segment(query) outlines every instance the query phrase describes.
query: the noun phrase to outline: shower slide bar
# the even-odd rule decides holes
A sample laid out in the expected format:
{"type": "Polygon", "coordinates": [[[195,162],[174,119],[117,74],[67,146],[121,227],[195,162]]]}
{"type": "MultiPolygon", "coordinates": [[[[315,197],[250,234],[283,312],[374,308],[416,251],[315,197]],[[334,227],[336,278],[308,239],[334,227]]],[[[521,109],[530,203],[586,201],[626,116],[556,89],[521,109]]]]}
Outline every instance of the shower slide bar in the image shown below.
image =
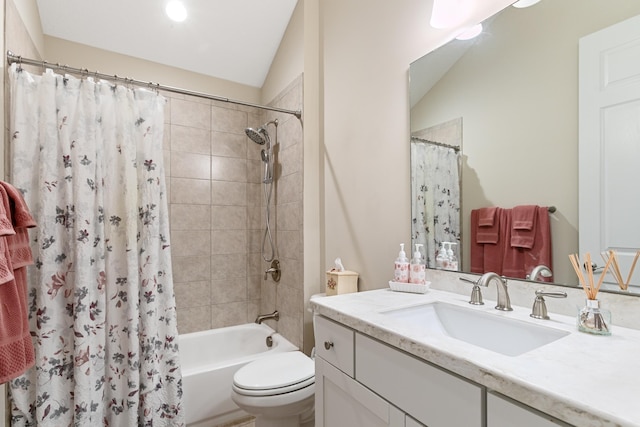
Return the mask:
{"type": "Polygon", "coordinates": [[[9,66],[14,63],[37,66],[58,70],[68,73],[84,76],[90,76],[101,79],[144,87],[155,90],[161,90],[174,93],[188,95],[206,99],[229,103],[293,115],[300,119],[302,112],[299,110],[291,110],[268,106],[250,103],[195,91],[163,85],[151,82],[146,82],[126,77],[122,77],[115,75],[110,75],[84,69],[71,67],[66,65],[53,64],[43,60],[39,60],[24,58],[8,50],[6,55],[9,66]]]}

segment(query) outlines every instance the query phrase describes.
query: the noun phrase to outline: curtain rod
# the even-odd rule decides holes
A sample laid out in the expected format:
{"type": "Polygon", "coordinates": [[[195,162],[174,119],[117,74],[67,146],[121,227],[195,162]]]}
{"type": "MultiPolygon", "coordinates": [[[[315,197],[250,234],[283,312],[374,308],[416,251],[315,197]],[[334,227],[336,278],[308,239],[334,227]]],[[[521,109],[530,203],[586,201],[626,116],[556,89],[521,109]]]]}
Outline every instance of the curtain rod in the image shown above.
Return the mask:
{"type": "Polygon", "coordinates": [[[92,76],[101,79],[147,87],[151,89],[158,90],[187,95],[251,107],[293,115],[300,119],[302,114],[300,110],[297,111],[267,106],[240,101],[195,91],[163,85],[151,82],[146,82],[125,77],[120,77],[116,75],[110,75],[78,68],[70,67],[66,65],[52,64],[46,61],[24,58],[7,50],[7,61],[9,65],[14,63],[38,66],[49,68],[56,70],[61,70],[68,73],[86,76],[92,76]]]}
{"type": "Polygon", "coordinates": [[[443,147],[452,149],[456,152],[460,152],[460,147],[447,144],[429,140],[425,139],[419,137],[411,136],[411,141],[415,140],[416,141],[430,144],[443,147]]]}

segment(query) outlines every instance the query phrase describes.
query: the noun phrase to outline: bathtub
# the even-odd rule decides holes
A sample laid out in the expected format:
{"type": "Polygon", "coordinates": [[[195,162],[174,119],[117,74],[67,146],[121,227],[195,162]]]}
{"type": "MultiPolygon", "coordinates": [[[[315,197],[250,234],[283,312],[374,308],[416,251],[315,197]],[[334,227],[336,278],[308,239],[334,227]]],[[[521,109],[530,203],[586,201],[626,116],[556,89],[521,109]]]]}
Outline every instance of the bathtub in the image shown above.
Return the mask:
{"type": "Polygon", "coordinates": [[[279,352],[294,351],[299,349],[264,323],[260,324],[247,324],[191,333],[179,335],[179,345],[183,382],[183,402],[187,425],[191,427],[212,427],[248,415],[234,404],[230,397],[234,373],[240,368],[255,359],[279,352]],[[270,334],[274,340],[271,348],[267,347],[266,340],[270,334]]]}

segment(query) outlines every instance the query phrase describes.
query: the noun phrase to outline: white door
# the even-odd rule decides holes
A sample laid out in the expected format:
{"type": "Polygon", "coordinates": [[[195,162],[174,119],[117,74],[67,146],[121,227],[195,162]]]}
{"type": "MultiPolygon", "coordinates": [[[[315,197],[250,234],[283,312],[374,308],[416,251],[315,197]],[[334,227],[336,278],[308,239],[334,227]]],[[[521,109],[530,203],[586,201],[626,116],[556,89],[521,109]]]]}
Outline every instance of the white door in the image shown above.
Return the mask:
{"type": "MultiPolygon", "coordinates": [[[[617,250],[622,276],[626,279],[636,252],[640,247],[640,15],[579,39],[579,248],[581,256],[588,252],[599,266],[605,265],[599,253],[610,249],[617,250]]],[[[640,287],[640,264],[630,282],[640,287]]],[[[618,289],[612,275],[608,274],[604,283],[613,283],[613,288],[618,289]]]]}

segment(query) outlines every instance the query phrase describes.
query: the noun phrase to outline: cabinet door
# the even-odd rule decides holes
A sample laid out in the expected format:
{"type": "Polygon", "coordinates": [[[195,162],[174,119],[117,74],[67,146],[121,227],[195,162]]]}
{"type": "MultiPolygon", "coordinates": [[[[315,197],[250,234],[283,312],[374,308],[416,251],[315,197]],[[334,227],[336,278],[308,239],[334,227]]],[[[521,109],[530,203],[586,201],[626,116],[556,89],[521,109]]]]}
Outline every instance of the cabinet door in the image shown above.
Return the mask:
{"type": "Polygon", "coordinates": [[[487,392],[487,427],[511,427],[515,426],[522,427],[571,427],[569,425],[548,415],[533,409],[493,392],[487,392]]]}
{"type": "Polygon", "coordinates": [[[315,358],[316,369],[315,400],[316,404],[315,413],[315,427],[405,427],[404,414],[386,401],[367,389],[320,357],[315,358]]]}

